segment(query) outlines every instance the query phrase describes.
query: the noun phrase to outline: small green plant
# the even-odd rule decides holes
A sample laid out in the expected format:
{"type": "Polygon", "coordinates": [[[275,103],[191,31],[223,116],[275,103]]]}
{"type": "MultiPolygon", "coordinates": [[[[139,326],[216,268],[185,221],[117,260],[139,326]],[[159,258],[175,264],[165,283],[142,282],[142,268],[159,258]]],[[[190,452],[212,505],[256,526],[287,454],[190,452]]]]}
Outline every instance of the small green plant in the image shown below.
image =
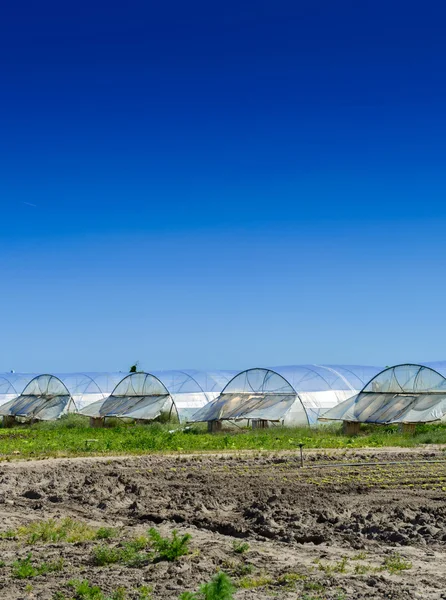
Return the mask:
{"type": "Polygon", "coordinates": [[[38,543],[53,543],[63,541],[70,543],[80,542],[98,539],[107,539],[115,535],[116,531],[112,528],[108,527],[95,528],[82,521],[77,521],[69,517],[58,520],[52,519],[33,522],[27,525],[20,527],[15,531],[9,530],[2,534],[0,538],[7,539],[16,538],[25,540],[25,542],[31,545],[38,543]]]}
{"type": "Polygon", "coordinates": [[[404,570],[408,570],[412,568],[412,563],[404,558],[398,553],[394,553],[388,557],[384,560],[383,567],[391,573],[397,574],[404,570]]]}
{"type": "Polygon", "coordinates": [[[93,553],[93,561],[95,565],[100,566],[104,566],[110,564],[114,564],[120,562],[121,557],[120,548],[112,548],[108,546],[101,545],[94,548],[93,553]]]}
{"type": "Polygon", "coordinates": [[[233,596],[235,589],[229,577],[223,572],[218,572],[211,581],[202,585],[197,593],[188,592],[182,593],[179,600],[233,600],[233,596]]]}
{"type": "MultiPolygon", "coordinates": [[[[71,580],[68,584],[73,590],[75,597],[69,600],[126,600],[128,596],[126,591],[123,587],[118,588],[109,596],[105,596],[99,586],[91,585],[88,580],[71,580]]],[[[63,594],[59,596],[53,596],[53,600],[67,600],[63,594]]]]}
{"type": "Polygon", "coordinates": [[[47,563],[41,563],[40,565],[34,566],[32,562],[32,555],[30,552],[25,559],[17,559],[12,565],[12,577],[18,579],[25,579],[34,577],[51,572],[59,571],[63,569],[63,559],[59,559],[58,561],[47,563]]]}
{"type": "Polygon", "coordinates": [[[155,528],[151,528],[148,533],[150,539],[151,545],[155,552],[157,560],[173,561],[182,556],[189,554],[189,546],[192,535],[186,534],[179,536],[177,531],[174,530],[170,539],[162,537],[160,533],[155,528]]]}
{"type": "Polygon", "coordinates": [[[250,547],[248,543],[246,542],[240,542],[236,540],[234,540],[233,545],[233,549],[235,553],[239,554],[243,554],[249,551],[250,547]]]}
{"type": "Polygon", "coordinates": [[[99,540],[109,539],[115,536],[116,534],[116,530],[110,527],[100,527],[96,532],[95,538],[99,540]]]}
{"type": "Polygon", "coordinates": [[[138,596],[137,600],[151,600],[152,598],[152,588],[148,586],[142,586],[135,590],[138,595],[138,596]]]}
{"type": "Polygon", "coordinates": [[[149,543],[149,539],[145,535],[125,543],[120,546],[113,547],[105,545],[100,545],[94,548],[92,560],[95,565],[102,566],[119,563],[124,564],[130,567],[141,567],[153,561],[155,556],[153,552],[144,551],[149,543]]]}
{"type": "Polygon", "coordinates": [[[267,575],[259,575],[254,577],[244,577],[238,581],[237,586],[243,589],[254,589],[256,588],[274,584],[274,581],[272,577],[267,575]]]}

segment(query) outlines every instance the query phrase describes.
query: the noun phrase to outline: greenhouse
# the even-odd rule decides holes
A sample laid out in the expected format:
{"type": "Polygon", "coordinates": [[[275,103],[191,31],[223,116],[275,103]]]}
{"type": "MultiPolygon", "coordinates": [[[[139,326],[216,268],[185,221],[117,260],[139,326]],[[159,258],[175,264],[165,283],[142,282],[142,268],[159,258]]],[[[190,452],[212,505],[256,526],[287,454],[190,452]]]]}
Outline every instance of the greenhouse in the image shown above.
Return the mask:
{"type": "Polygon", "coordinates": [[[413,424],[425,422],[440,421],[446,418],[446,362],[441,362],[420,364],[402,364],[387,368],[373,377],[356,396],[327,411],[321,416],[319,420],[341,420],[348,423],[413,424]]]}
{"type": "Polygon", "coordinates": [[[381,370],[375,367],[355,366],[304,365],[267,368],[255,368],[244,371],[235,376],[226,386],[216,400],[195,413],[192,418],[192,422],[206,421],[211,423],[217,421],[253,421],[255,426],[265,426],[270,422],[282,425],[312,425],[316,423],[320,413],[357,394],[371,378],[381,370]]]}
{"type": "Polygon", "coordinates": [[[20,418],[24,420],[50,420],[58,418],[64,414],[72,412],[77,412],[87,405],[105,397],[111,392],[122,377],[122,373],[83,373],[79,374],[53,375],[49,374],[35,376],[24,388],[18,396],[0,406],[0,416],[14,418],[20,418]]]}
{"type": "Polygon", "coordinates": [[[152,420],[159,417],[163,413],[170,417],[174,416],[181,421],[185,421],[196,411],[214,399],[233,376],[234,372],[226,371],[211,372],[191,371],[160,371],[153,373],[133,373],[128,375],[118,384],[109,397],[94,403],[83,409],[81,413],[94,419],[103,419],[109,417],[129,418],[139,420],[152,420]]]}
{"type": "Polygon", "coordinates": [[[10,401],[19,396],[28,383],[37,375],[33,374],[27,374],[15,373],[9,372],[11,373],[0,373],[0,406],[10,401]]]}

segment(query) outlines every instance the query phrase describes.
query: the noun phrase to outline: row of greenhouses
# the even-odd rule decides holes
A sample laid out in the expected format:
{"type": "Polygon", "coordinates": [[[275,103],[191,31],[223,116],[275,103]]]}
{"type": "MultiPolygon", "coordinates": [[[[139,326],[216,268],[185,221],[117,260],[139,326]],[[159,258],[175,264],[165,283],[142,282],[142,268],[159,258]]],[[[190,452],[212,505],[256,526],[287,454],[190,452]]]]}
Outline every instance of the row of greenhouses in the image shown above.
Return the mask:
{"type": "Polygon", "coordinates": [[[182,422],[208,422],[211,430],[218,430],[224,424],[247,424],[255,427],[280,426],[304,426],[333,421],[343,421],[347,423],[405,423],[409,424],[442,420],[446,415],[446,363],[408,364],[384,368],[352,365],[306,365],[248,369],[241,372],[229,371],[168,370],[164,371],[125,373],[20,374],[16,373],[0,373],[0,413],[5,423],[18,421],[53,420],[69,413],[79,413],[89,417],[93,425],[99,426],[111,417],[139,421],[151,421],[161,417],[182,422]]]}

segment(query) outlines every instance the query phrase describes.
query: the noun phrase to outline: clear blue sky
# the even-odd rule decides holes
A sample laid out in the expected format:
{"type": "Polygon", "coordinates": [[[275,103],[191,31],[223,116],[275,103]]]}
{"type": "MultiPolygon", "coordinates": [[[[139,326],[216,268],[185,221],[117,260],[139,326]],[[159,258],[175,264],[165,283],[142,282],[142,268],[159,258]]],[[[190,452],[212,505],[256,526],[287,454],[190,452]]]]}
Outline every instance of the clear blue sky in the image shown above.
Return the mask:
{"type": "Polygon", "coordinates": [[[52,2],[26,2],[5,4],[0,25],[0,192],[1,214],[0,267],[2,276],[0,370],[41,371],[124,370],[137,358],[146,370],[177,367],[228,368],[313,362],[387,365],[406,360],[445,360],[446,250],[446,57],[445,14],[440,2],[227,1],[223,2],[52,2]]]}

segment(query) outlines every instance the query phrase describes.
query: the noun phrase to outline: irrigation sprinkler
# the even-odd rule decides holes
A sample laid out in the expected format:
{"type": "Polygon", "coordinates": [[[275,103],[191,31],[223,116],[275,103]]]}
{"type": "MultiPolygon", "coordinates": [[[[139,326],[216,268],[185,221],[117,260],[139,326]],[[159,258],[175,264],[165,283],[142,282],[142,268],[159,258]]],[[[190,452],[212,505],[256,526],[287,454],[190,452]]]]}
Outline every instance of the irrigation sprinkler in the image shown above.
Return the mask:
{"type": "Polygon", "coordinates": [[[300,466],[302,469],[303,465],[303,451],[304,443],[301,442],[297,445],[299,445],[300,451],[300,466]]]}

